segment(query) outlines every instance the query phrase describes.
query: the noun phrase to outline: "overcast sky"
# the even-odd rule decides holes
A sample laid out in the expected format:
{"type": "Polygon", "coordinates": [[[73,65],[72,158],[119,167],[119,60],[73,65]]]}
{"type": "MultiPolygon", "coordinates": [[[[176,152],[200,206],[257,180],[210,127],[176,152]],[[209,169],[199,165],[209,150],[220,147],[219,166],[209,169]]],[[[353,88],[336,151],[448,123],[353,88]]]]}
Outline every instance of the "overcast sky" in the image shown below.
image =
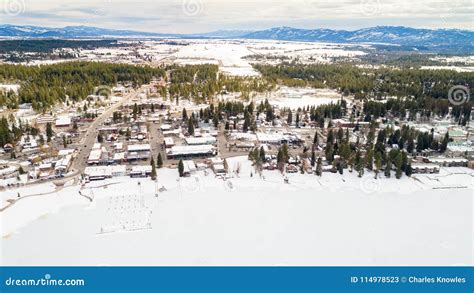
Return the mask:
{"type": "Polygon", "coordinates": [[[333,28],[350,30],[379,25],[399,25],[426,28],[449,28],[474,29],[474,0],[359,0],[188,0],[19,0],[0,0],[0,23],[5,24],[34,25],[56,27],[71,25],[81,25],[120,29],[129,29],[153,32],[178,33],[188,33],[205,32],[223,29],[256,30],[279,26],[289,26],[303,28],[333,28]]]}

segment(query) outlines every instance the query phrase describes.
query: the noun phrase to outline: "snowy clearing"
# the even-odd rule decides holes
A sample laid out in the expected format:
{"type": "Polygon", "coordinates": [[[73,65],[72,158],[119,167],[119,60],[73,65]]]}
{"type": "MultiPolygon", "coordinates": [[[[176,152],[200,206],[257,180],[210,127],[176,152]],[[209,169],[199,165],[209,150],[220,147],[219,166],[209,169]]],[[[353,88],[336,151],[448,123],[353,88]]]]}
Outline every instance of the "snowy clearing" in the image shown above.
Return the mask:
{"type": "Polygon", "coordinates": [[[334,90],[328,89],[322,89],[294,87],[288,87],[284,86],[269,94],[265,94],[257,95],[256,100],[258,102],[268,99],[271,104],[280,107],[287,107],[294,109],[310,106],[318,106],[324,104],[337,103],[341,98],[341,94],[334,90]]]}

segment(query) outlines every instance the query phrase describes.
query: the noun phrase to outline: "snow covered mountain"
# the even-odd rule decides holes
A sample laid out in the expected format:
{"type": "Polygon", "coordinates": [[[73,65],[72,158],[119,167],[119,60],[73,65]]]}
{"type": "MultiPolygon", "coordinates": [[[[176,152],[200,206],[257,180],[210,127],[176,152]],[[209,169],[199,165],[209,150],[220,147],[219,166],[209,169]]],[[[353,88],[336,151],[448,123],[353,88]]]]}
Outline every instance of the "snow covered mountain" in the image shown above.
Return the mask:
{"type": "Polygon", "coordinates": [[[55,28],[32,26],[20,26],[7,24],[5,25],[0,25],[0,37],[34,38],[63,38],[100,37],[108,36],[125,37],[129,37],[148,36],[152,37],[167,36],[174,36],[171,34],[165,34],[142,32],[127,30],[116,30],[85,26],[69,26],[62,28],[55,28]]]}
{"type": "Polygon", "coordinates": [[[173,34],[142,32],[127,30],[117,30],[83,26],[69,26],[62,28],[52,28],[33,26],[6,25],[0,25],[0,37],[29,38],[62,38],[107,37],[113,36],[118,37],[171,37],[184,38],[188,37],[217,38],[238,38],[271,40],[304,41],[347,43],[381,43],[409,47],[414,49],[449,50],[461,51],[469,53],[474,52],[474,31],[453,29],[420,29],[397,26],[379,26],[351,31],[345,30],[321,29],[301,29],[289,27],[280,27],[251,32],[234,30],[228,31],[219,30],[214,32],[198,34],[173,34]]]}
{"type": "Polygon", "coordinates": [[[288,27],[283,27],[273,28],[244,35],[243,38],[256,39],[269,39],[295,41],[307,41],[357,43],[381,43],[408,46],[418,48],[423,47],[431,49],[437,49],[474,50],[474,31],[451,29],[439,29],[435,30],[425,29],[418,29],[406,27],[394,26],[378,26],[376,27],[366,28],[353,31],[324,29],[299,29],[288,27]]]}

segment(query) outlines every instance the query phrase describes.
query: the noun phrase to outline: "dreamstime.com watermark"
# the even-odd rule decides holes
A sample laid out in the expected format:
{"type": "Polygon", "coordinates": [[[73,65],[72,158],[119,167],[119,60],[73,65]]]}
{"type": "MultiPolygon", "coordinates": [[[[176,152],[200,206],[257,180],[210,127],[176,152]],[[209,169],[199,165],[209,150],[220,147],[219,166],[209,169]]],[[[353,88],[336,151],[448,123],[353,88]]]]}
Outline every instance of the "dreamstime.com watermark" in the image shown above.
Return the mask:
{"type": "Polygon", "coordinates": [[[3,11],[6,15],[13,16],[17,16],[25,12],[25,8],[26,8],[24,0],[5,0],[5,2],[3,2],[3,11]]]}
{"type": "Polygon", "coordinates": [[[452,87],[451,87],[448,92],[448,99],[451,104],[455,106],[458,106],[463,104],[469,101],[470,99],[470,90],[468,87],[461,85],[457,85],[452,87]]]}
{"type": "Polygon", "coordinates": [[[204,4],[202,0],[182,0],[182,10],[185,15],[190,16],[196,16],[202,13],[202,12],[204,8],[204,4]]]}
{"type": "Polygon", "coordinates": [[[50,274],[45,274],[44,277],[37,279],[29,278],[25,278],[15,279],[9,276],[5,281],[5,285],[8,287],[47,287],[45,286],[52,287],[58,286],[71,287],[80,287],[85,286],[85,279],[53,279],[50,274]]]}

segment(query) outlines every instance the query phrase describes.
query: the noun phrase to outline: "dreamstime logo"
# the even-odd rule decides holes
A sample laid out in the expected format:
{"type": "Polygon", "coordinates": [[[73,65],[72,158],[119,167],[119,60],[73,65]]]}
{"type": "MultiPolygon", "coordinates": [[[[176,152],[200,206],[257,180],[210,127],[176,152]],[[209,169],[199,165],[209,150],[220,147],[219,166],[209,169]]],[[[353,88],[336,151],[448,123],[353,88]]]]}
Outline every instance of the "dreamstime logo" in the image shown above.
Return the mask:
{"type": "Polygon", "coordinates": [[[25,4],[24,0],[7,0],[4,2],[4,6],[3,8],[5,13],[10,16],[17,16],[25,12],[25,4]]]}
{"type": "Polygon", "coordinates": [[[360,9],[363,14],[369,16],[371,16],[379,12],[380,5],[380,1],[378,0],[360,0],[360,9]]]}
{"type": "Polygon", "coordinates": [[[112,91],[112,90],[109,86],[101,85],[103,86],[99,86],[94,89],[94,95],[101,96],[109,97],[111,95],[112,91]]]}
{"type": "Polygon", "coordinates": [[[460,85],[456,85],[456,86],[451,87],[448,92],[448,99],[451,104],[455,106],[458,106],[463,104],[470,100],[470,91],[468,87],[460,85]]]}
{"type": "Polygon", "coordinates": [[[203,11],[203,1],[201,0],[183,0],[182,3],[182,9],[184,13],[185,14],[189,16],[195,16],[199,14],[203,11]]]}
{"type": "Polygon", "coordinates": [[[380,91],[381,91],[384,81],[385,80],[379,79],[376,82],[376,83],[370,94],[373,97],[377,96],[380,91]]]}
{"type": "Polygon", "coordinates": [[[360,178],[360,187],[363,192],[367,194],[371,194],[376,192],[380,190],[381,186],[380,179],[376,179],[371,175],[367,174],[360,178]]]}

